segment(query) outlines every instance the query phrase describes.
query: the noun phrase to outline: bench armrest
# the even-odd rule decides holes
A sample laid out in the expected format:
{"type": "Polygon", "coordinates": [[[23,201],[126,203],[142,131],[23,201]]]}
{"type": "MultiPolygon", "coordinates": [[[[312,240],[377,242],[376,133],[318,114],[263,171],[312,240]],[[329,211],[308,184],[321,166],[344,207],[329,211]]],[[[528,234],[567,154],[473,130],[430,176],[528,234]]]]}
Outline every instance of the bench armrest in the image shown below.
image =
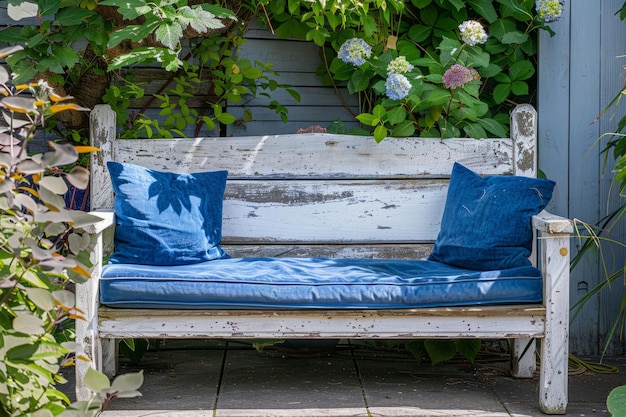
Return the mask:
{"type": "Polygon", "coordinates": [[[573,233],[573,225],[572,221],[566,218],[552,214],[544,210],[540,213],[532,217],[532,224],[533,228],[543,233],[554,234],[569,234],[573,233]]]}
{"type": "Polygon", "coordinates": [[[92,234],[97,234],[101,233],[107,229],[115,224],[115,213],[111,210],[98,210],[89,212],[89,214],[98,217],[102,220],[90,225],[83,228],[87,233],[92,234]]]}

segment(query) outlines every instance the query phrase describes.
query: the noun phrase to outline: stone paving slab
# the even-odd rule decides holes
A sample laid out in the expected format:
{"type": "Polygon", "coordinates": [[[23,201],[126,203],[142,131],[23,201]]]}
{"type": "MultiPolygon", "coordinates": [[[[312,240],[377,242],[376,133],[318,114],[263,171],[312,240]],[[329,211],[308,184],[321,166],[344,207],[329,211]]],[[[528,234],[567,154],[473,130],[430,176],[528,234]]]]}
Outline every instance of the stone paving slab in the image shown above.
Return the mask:
{"type": "MultiPolygon", "coordinates": [[[[218,390],[224,354],[222,349],[205,345],[205,349],[198,349],[198,345],[189,351],[183,348],[177,349],[178,344],[160,351],[148,352],[141,360],[139,364],[133,364],[126,360],[121,362],[119,374],[144,370],[144,383],[140,390],[142,397],[115,400],[104,415],[121,416],[118,410],[177,410],[213,410],[218,390]]],[[[167,414],[168,417],[179,416],[176,414],[167,414]]],[[[130,414],[134,415],[153,415],[151,414],[130,414]]],[[[180,415],[188,416],[188,412],[180,415]]]]}
{"type": "Polygon", "coordinates": [[[276,410],[281,410],[288,415],[296,410],[306,416],[337,416],[367,415],[362,392],[356,373],[353,360],[349,358],[326,357],[322,358],[284,358],[279,355],[271,355],[247,351],[233,351],[227,355],[217,406],[217,417],[246,416],[255,411],[256,415],[279,415],[276,410]]]}

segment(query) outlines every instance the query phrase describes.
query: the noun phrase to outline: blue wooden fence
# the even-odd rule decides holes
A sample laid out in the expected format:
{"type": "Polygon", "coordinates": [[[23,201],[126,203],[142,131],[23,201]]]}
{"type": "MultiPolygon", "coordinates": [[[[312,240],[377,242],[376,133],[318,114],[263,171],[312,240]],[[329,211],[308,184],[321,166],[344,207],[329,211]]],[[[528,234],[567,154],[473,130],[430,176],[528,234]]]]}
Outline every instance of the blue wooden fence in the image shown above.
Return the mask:
{"type": "MultiPolygon", "coordinates": [[[[562,19],[551,25],[557,34],[551,38],[546,32],[540,36],[538,105],[539,119],[539,167],[551,178],[558,182],[550,209],[556,213],[591,223],[597,222],[621,204],[626,203],[612,186],[611,163],[604,171],[601,153],[605,140],[597,141],[603,132],[613,131],[624,107],[612,118],[608,115],[596,123],[592,123],[605,106],[624,85],[623,70],[626,60],[617,57],[626,54],[626,22],[622,22],[616,14],[623,0],[572,0],[567,2],[562,19]]],[[[579,354],[596,354],[602,351],[617,315],[624,288],[623,279],[613,284],[611,289],[590,300],[577,318],[573,321],[570,334],[572,352],[579,354]]],[[[605,273],[601,257],[590,254],[573,271],[571,278],[571,300],[572,305],[586,295],[590,289],[604,279],[605,273]]],[[[602,247],[607,269],[612,270],[624,268],[624,251],[614,244],[607,244],[602,247]]],[[[623,354],[625,350],[623,341],[615,337],[608,354],[623,354]]],[[[619,224],[608,236],[626,243],[623,224],[619,224]]]]}

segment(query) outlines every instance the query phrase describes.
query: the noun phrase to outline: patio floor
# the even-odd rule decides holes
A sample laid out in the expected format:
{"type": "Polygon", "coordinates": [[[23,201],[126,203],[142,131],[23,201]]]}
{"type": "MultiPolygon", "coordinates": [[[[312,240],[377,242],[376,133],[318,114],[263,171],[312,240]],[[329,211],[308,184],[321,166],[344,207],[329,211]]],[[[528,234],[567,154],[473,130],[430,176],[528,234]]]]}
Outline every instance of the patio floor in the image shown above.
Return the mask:
{"type": "MultiPolygon", "coordinates": [[[[357,416],[361,417],[440,416],[530,417],[543,416],[538,407],[538,379],[514,379],[507,375],[508,357],[494,349],[485,349],[474,364],[460,359],[441,365],[419,364],[406,352],[379,349],[367,344],[342,341],[332,353],[315,356],[290,355],[273,347],[258,351],[248,344],[237,341],[224,342],[208,341],[168,341],[158,350],[148,351],[137,366],[123,359],[121,373],[144,370],[145,380],[140,398],[115,400],[101,417],[261,417],[336,417],[357,416]]],[[[594,373],[577,368],[570,370],[568,416],[609,416],[605,403],[608,392],[616,386],[626,384],[626,358],[605,358],[603,364],[616,366],[621,372],[606,374],[594,373]]]]}

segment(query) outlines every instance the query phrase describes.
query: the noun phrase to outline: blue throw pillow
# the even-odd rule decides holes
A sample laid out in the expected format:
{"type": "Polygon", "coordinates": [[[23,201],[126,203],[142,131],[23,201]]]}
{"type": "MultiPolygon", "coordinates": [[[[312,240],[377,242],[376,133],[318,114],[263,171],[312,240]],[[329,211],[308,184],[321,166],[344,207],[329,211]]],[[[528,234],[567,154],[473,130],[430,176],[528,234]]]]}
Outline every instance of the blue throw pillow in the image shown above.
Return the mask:
{"type": "Polygon", "coordinates": [[[227,171],[192,173],[175,173],[155,171],[131,164],[112,162],[108,162],[107,166],[110,174],[115,194],[114,204],[116,215],[116,225],[114,241],[115,249],[108,262],[153,265],[178,265],[196,263],[227,257],[220,246],[222,221],[222,207],[227,175],[227,171]]]}
{"type": "Polygon", "coordinates": [[[459,267],[477,270],[498,270],[531,265],[528,258],[531,254],[532,242],[532,235],[531,217],[545,208],[552,196],[555,182],[550,180],[515,176],[493,176],[481,177],[461,164],[455,163],[452,172],[440,231],[429,259],[459,267]]]}

